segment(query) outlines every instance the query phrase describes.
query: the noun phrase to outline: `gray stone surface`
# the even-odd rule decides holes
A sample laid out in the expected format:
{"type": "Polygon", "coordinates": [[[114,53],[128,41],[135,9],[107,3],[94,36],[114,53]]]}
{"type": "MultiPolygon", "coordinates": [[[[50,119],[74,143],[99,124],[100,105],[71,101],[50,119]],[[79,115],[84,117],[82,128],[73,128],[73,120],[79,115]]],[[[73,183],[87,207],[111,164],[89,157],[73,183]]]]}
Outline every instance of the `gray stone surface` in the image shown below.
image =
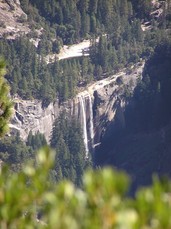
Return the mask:
{"type": "MultiPolygon", "coordinates": [[[[139,66],[133,66],[130,74],[126,74],[126,70],[103,80],[94,83],[90,85],[85,89],[80,92],[76,97],[66,102],[59,106],[58,101],[54,103],[50,103],[47,108],[42,108],[41,102],[37,100],[22,100],[18,98],[14,98],[15,106],[15,112],[10,125],[11,129],[11,133],[19,130],[21,138],[25,140],[31,130],[34,133],[38,132],[45,134],[46,139],[49,140],[52,130],[54,120],[58,117],[59,113],[64,110],[70,116],[74,116],[80,122],[80,109],[79,96],[81,95],[86,97],[88,93],[91,96],[93,104],[94,124],[94,133],[95,143],[97,145],[106,129],[115,118],[116,114],[120,116],[120,121],[121,119],[124,126],[124,117],[122,114],[128,99],[125,94],[128,93],[132,94],[136,85],[137,79],[141,77],[141,75],[144,64],[143,63],[139,66]]],[[[87,122],[89,122],[90,112],[89,108],[86,111],[87,122]]],[[[90,106],[88,104],[87,103],[86,107],[90,106]]]]}

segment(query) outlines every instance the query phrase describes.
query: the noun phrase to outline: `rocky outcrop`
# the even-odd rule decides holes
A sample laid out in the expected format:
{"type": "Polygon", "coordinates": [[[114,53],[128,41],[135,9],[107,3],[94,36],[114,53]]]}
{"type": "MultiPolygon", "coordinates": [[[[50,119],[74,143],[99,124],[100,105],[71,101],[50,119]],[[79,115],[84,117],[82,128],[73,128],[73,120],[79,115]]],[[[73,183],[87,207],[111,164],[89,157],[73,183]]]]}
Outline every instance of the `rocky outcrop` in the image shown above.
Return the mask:
{"type": "Polygon", "coordinates": [[[14,98],[15,106],[15,113],[10,125],[12,133],[19,130],[21,138],[26,139],[30,131],[34,133],[38,132],[45,134],[46,139],[49,140],[51,133],[54,121],[58,116],[61,111],[65,111],[69,116],[74,116],[81,124],[83,128],[83,132],[87,132],[87,136],[84,136],[85,142],[89,145],[90,139],[94,146],[99,143],[101,138],[108,127],[110,126],[117,116],[124,127],[124,117],[122,113],[127,102],[128,94],[132,93],[136,85],[137,79],[141,77],[141,73],[143,68],[143,63],[139,66],[132,67],[131,72],[127,73],[126,74],[126,70],[119,73],[110,77],[90,85],[85,89],[80,92],[76,97],[66,102],[59,106],[58,101],[49,104],[48,108],[43,108],[41,102],[37,100],[30,100],[24,101],[18,98],[14,98]],[[91,139],[94,138],[94,141],[91,139]]]}
{"type": "Polygon", "coordinates": [[[53,123],[55,118],[57,117],[59,108],[58,107],[57,103],[53,104],[52,103],[45,109],[42,108],[42,105],[40,101],[36,100],[31,101],[29,100],[25,101],[21,100],[19,100],[15,98],[15,114],[12,120],[10,125],[12,132],[19,131],[22,139],[26,140],[27,136],[31,130],[34,134],[35,133],[39,131],[40,133],[44,133],[47,139],[49,139],[49,136],[51,132],[53,123]]]}
{"type": "Polygon", "coordinates": [[[143,64],[139,66],[134,66],[134,67],[131,72],[127,73],[126,72],[122,72],[110,78],[108,83],[104,83],[101,88],[96,87],[98,88],[94,91],[94,104],[93,108],[94,112],[94,123],[95,129],[94,138],[95,146],[100,144],[101,140],[103,136],[106,131],[110,132],[110,128],[117,122],[120,127],[120,128],[124,128],[125,122],[124,115],[125,107],[129,100],[131,95],[132,95],[138,79],[140,79],[142,75],[143,65],[143,64]]]}
{"type": "Polygon", "coordinates": [[[15,37],[25,34],[29,33],[30,31],[29,25],[27,21],[27,16],[25,12],[21,9],[20,2],[19,0],[2,0],[4,1],[0,1],[0,36],[1,38],[4,34],[5,35],[7,39],[15,39],[15,37]]]}
{"type": "Polygon", "coordinates": [[[43,133],[48,141],[49,141],[51,134],[53,126],[54,120],[58,117],[60,112],[62,112],[65,108],[65,112],[69,115],[73,115],[77,118],[79,113],[78,106],[74,104],[77,103],[77,99],[70,100],[60,106],[59,107],[58,99],[55,103],[50,103],[48,107],[44,108],[42,106],[42,102],[38,100],[22,100],[17,97],[13,98],[15,105],[14,109],[15,109],[13,118],[12,119],[10,125],[11,130],[11,134],[16,132],[17,131],[21,132],[20,133],[20,137],[24,140],[26,140],[28,135],[31,130],[33,134],[34,134],[38,132],[43,133]]]}

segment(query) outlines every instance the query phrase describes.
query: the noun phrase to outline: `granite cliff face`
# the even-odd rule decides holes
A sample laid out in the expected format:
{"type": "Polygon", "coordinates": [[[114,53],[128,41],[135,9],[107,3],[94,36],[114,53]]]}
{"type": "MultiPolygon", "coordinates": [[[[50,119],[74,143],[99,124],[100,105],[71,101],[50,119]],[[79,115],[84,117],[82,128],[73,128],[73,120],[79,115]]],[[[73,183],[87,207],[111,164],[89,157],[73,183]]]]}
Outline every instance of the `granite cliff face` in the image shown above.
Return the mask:
{"type": "Polygon", "coordinates": [[[54,121],[58,116],[61,111],[65,111],[69,116],[74,116],[80,122],[83,129],[84,141],[88,148],[92,147],[99,144],[101,138],[108,127],[112,124],[116,117],[118,117],[123,126],[124,124],[124,118],[123,113],[125,105],[126,104],[136,85],[137,79],[141,77],[142,70],[143,68],[143,64],[139,64],[141,65],[132,67],[131,72],[127,73],[124,71],[112,76],[102,80],[94,83],[89,86],[76,95],[76,97],[66,102],[61,105],[59,105],[58,101],[49,104],[48,108],[42,108],[41,102],[37,100],[29,101],[31,100],[21,100],[18,98],[14,98],[15,105],[15,109],[14,116],[10,124],[11,132],[19,131],[22,139],[26,140],[27,137],[30,131],[34,133],[38,132],[45,134],[46,139],[49,140],[51,133],[54,121]]]}
{"type": "Polygon", "coordinates": [[[21,9],[20,2],[19,0],[1,0],[0,3],[0,37],[4,36],[5,35],[7,39],[14,39],[18,36],[29,33],[30,31],[29,25],[27,21],[27,16],[25,12],[21,9]]]}
{"type": "Polygon", "coordinates": [[[112,128],[112,125],[118,123],[121,128],[125,125],[124,115],[125,107],[129,101],[130,98],[133,93],[135,88],[137,84],[137,80],[141,78],[144,64],[139,65],[141,66],[136,66],[128,73],[124,72],[120,72],[120,73],[110,78],[103,81],[101,87],[97,87],[94,91],[93,95],[94,97],[94,103],[93,107],[94,115],[94,124],[95,128],[94,129],[95,133],[94,134],[94,138],[95,146],[100,144],[103,137],[106,132],[110,132],[110,128],[112,128]]]}
{"type": "Polygon", "coordinates": [[[31,130],[34,134],[35,133],[39,131],[40,133],[44,133],[47,139],[49,138],[50,133],[52,129],[52,125],[54,121],[55,118],[57,117],[59,108],[58,109],[57,103],[53,104],[52,103],[45,109],[42,108],[42,105],[40,101],[36,100],[31,101],[31,100],[23,101],[25,100],[14,99],[15,105],[15,114],[12,120],[10,125],[12,132],[19,131],[22,139],[26,140],[27,136],[31,130]]]}
{"type": "Polygon", "coordinates": [[[11,133],[18,131],[20,132],[20,137],[24,140],[26,140],[28,135],[31,130],[33,134],[34,134],[38,132],[43,133],[45,136],[47,140],[49,140],[53,126],[53,124],[54,120],[58,117],[59,113],[63,111],[65,108],[65,112],[67,112],[69,116],[70,115],[78,115],[77,105],[75,105],[76,99],[70,100],[60,106],[59,107],[58,99],[55,103],[50,103],[48,107],[44,108],[42,106],[42,102],[38,100],[22,100],[18,98],[14,98],[15,107],[14,115],[11,121],[10,127],[11,129],[11,133]]]}

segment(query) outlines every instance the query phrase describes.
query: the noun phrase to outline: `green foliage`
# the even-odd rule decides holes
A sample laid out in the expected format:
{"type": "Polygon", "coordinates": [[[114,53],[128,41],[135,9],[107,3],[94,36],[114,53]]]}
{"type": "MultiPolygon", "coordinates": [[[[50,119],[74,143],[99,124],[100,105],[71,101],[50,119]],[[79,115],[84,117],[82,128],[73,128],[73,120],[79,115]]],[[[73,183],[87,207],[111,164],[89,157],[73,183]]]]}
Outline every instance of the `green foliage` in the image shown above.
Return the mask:
{"type": "Polygon", "coordinates": [[[86,172],[83,179],[83,189],[81,190],[75,187],[71,182],[63,181],[55,185],[48,182],[49,171],[52,167],[55,155],[48,148],[44,148],[37,153],[36,167],[29,164],[25,165],[21,172],[10,174],[6,167],[2,165],[0,177],[0,226],[2,229],[23,228],[47,228],[51,229],[55,228],[76,229],[88,228],[97,229],[101,228],[110,229],[120,229],[124,228],[129,229],[141,229],[145,228],[154,229],[159,229],[163,228],[168,229],[171,227],[171,222],[170,218],[171,210],[170,194],[171,188],[171,183],[165,180],[161,181],[155,178],[152,187],[145,188],[138,191],[134,199],[128,198],[126,194],[128,189],[129,179],[124,173],[114,171],[110,168],[106,168],[102,170],[92,171],[86,172]]]}
{"type": "Polygon", "coordinates": [[[145,19],[149,19],[150,14],[152,7],[152,5],[150,1],[148,0],[129,0],[132,2],[134,9],[138,16],[139,17],[145,19]]]}
{"type": "Polygon", "coordinates": [[[10,165],[10,169],[14,171],[20,170],[23,163],[25,163],[28,159],[31,160],[31,158],[34,158],[33,150],[29,147],[26,146],[24,142],[20,139],[19,134],[15,134],[17,135],[9,136],[5,137],[0,140],[0,159],[5,163],[9,165],[10,165]]]}
{"type": "Polygon", "coordinates": [[[9,87],[5,79],[4,80],[5,68],[5,63],[3,59],[1,57],[0,62],[0,138],[8,132],[8,123],[12,113],[12,103],[9,97],[9,87]]]}
{"type": "Polygon", "coordinates": [[[11,136],[7,136],[1,139],[0,142],[0,160],[9,165],[9,168],[13,171],[19,171],[24,163],[29,160],[31,160],[35,161],[35,157],[36,157],[35,151],[41,148],[42,147],[47,145],[46,139],[45,138],[43,134],[38,133],[34,135],[33,135],[31,131],[28,136],[26,144],[22,139],[21,139],[18,132],[15,134],[11,134],[11,136]]]}
{"type": "Polygon", "coordinates": [[[0,51],[7,60],[7,72],[6,77],[11,87],[11,94],[13,95],[17,93],[21,98],[26,99],[30,99],[34,98],[42,100],[42,106],[45,107],[49,105],[49,103],[55,100],[58,98],[60,103],[68,99],[73,97],[76,93],[76,86],[81,82],[89,83],[92,78],[93,72],[93,67],[89,58],[88,57],[71,60],[56,61],[51,64],[47,64],[44,59],[45,52],[44,54],[45,46],[42,51],[39,46],[37,50],[27,37],[21,37],[17,39],[12,41],[4,39],[0,39],[0,51]],[[40,52],[38,56],[36,53],[40,52]]]}
{"type": "MultiPolygon", "coordinates": [[[[54,149],[56,153],[54,164],[55,165],[53,169],[50,173],[50,178],[53,182],[57,182],[62,179],[68,179],[75,183],[76,185],[81,186],[82,184],[82,179],[83,171],[90,166],[91,157],[87,160],[85,160],[85,152],[81,128],[76,120],[69,120],[69,118],[66,118],[63,113],[55,122],[51,139],[51,144],[54,149]]],[[[19,171],[23,165],[26,161],[31,160],[35,162],[36,155],[35,151],[36,151],[42,147],[47,145],[44,135],[39,132],[33,135],[30,130],[26,143],[20,139],[19,133],[4,138],[0,140],[0,160],[9,165],[11,171],[19,171]]]]}
{"type": "Polygon", "coordinates": [[[4,229],[7,228],[34,228],[34,226],[39,224],[36,219],[36,204],[38,203],[42,204],[40,200],[42,199],[43,190],[48,190],[47,174],[47,170],[52,162],[53,160],[52,155],[47,148],[44,153],[40,152],[38,155],[36,169],[32,166],[28,165],[24,167],[23,171],[17,174],[16,173],[10,174],[9,173],[7,168],[3,166],[0,178],[0,193],[1,198],[0,202],[2,207],[0,211],[0,227],[4,229]]]}
{"type": "Polygon", "coordinates": [[[41,99],[43,107],[47,106],[57,98],[62,102],[74,96],[76,92],[76,87],[80,85],[85,85],[93,80],[97,80],[112,74],[120,69],[133,63],[138,62],[140,58],[148,57],[153,51],[157,44],[169,37],[170,19],[170,8],[169,6],[160,22],[153,23],[153,29],[143,32],[141,28],[141,22],[139,18],[146,17],[151,9],[150,2],[141,0],[135,1],[130,1],[126,0],[120,1],[90,0],[92,1],[73,0],[69,1],[53,0],[49,1],[45,0],[21,0],[21,5],[23,9],[28,15],[28,21],[32,32],[29,34],[14,40],[0,39],[0,53],[4,56],[8,63],[8,69],[7,78],[10,83],[12,94],[17,94],[25,99],[33,99],[31,98],[41,99]],[[45,60],[45,56],[54,52],[58,53],[62,44],[71,44],[80,42],[84,38],[91,38],[92,44],[90,51],[90,57],[77,58],[69,60],[57,61],[53,64],[46,64],[45,60]],[[30,38],[40,39],[37,49],[30,41],[30,38]],[[95,40],[99,36],[99,43],[95,40]],[[134,10],[132,9],[132,3],[134,10]]]}
{"type": "Polygon", "coordinates": [[[55,171],[53,172],[54,176],[56,173],[56,180],[67,179],[71,180],[72,181],[79,186],[81,185],[83,172],[85,169],[90,163],[89,161],[85,160],[85,150],[83,141],[82,136],[82,132],[80,127],[77,121],[73,119],[72,120],[68,119],[66,114],[62,113],[55,122],[54,125],[51,138],[51,146],[55,149],[56,153],[55,164],[55,171]]]}
{"type": "Polygon", "coordinates": [[[44,135],[38,132],[34,135],[33,136],[32,131],[30,131],[28,136],[27,139],[26,145],[31,147],[33,151],[40,149],[42,147],[47,145],[47,142],[44,135]]]}

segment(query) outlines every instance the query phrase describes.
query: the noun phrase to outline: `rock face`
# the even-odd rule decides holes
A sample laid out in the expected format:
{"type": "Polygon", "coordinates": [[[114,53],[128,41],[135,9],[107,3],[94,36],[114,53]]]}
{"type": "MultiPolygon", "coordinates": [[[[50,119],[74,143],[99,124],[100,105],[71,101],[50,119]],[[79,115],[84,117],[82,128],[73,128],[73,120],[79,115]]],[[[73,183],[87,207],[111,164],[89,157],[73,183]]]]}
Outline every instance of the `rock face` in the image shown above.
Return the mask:
{"type": "Polygon", "coordinates": [[[65,111],[69,116],[73,116],[80,122],[83,129],[84,139],[85,144],[87,148],[93,147],[99,144],[102,137],[107,128],[108,128],[117,117],[123,127],[124,125],[124,118],[123,113],[125,105],[129,96],[133,91],[136,85],[137,80],[141,75],[143,67],[143,63],[139,66],[133,66],[130,75],[124,71],[103,80],[97,82],[91,85],[81,92],[74,98],[66,102],[59,106],[58,101],[54,103],[50,103],[47,108],[42,108],[41,102],[37,100],[29,101],[31,100],[24,101],[14,97],[15,105],[15,113],[10,125],[12,132],[19,131],[21,138],[26,139],[30,131],[34,133],[38,132],[45,134],[46,139],[49,141],[54,121],[56,119],[61,111],[65,111]]]}
{"type": "Polygon", "coordinates": [[[21,8],[19,0],[1,0],[0,3],[0,37],[1,37],[5,34],[7,39],[15,39],[16,36],[20,36],[22,34],[27,34],[30,30],[27,20],[27,16],[21,8]]]}
{"type": "Polygon", "coordinates": [[[51,132],[53,123],[55,118],[57,117],[59,109],[57,103],[53,104],[52,103],[45,109],[43,109],[40,101],[35,100],[31,101],[29,100],[25,101],[21,100],[14,100],[15,102],[15,114],[11,122],[10,126],[12,130],[14,133],[17,129],[20,133],[20,135],[22,139],[26,140],[27,136],[31,130],[34,134],[35,133],[39,131],[40,133],[44,133],[47,139],[49,139],[49,136],[51,132]]]}
{"type": "Polygon", "coordinates": [[[21,132],[20,133],[20,137],[24,140],[26,140],[28,135],[31,130],[33,134],[34,134],[38,132],[43,133],[48,141],[49,141],[50,138],[54,120],[59,116],[59,113],[65,109],[65,112],[69,114],[69,115],[73,115],[77,117],[79,112],[77,108],[78,106],[74,103],[78,101],[76,99],[70,100],[65,103],[61,106],[59,106],[58,100],[54,103],[50,103],[48,107],[44,108],[43,109],[41,101],[35,100],[23,100],[16,98],[14,98],[15,105],[14,109],[15,107],[14,115],[11,121],[10,127],[11,129],[11,133],[15,133],[17,131],[21,132]]]}
{"type": "Polygon", "coordinates": [[[124,113],[126,104],[127,104],[131,95],[132,94],[137,83],[137,80],[141,78],[142,74],[143,67],[143,63],[141,66],[138,66],[128,74],[126,72],[122,72],[110,78],[108,83],[104,84],[101,88],[96,87],[98,88],[94,91],[94,103],[93,107],[94,115],[94,127],[95,125],[94,131],[95,129],[94,138],[95,146],[100,144],[101,140],[106,132],[107,130],[110,134],[110,128],[112,128],[112,125],[116,124],[120,126],[120,128],[124,128],[125,122],[124,113]]]}

